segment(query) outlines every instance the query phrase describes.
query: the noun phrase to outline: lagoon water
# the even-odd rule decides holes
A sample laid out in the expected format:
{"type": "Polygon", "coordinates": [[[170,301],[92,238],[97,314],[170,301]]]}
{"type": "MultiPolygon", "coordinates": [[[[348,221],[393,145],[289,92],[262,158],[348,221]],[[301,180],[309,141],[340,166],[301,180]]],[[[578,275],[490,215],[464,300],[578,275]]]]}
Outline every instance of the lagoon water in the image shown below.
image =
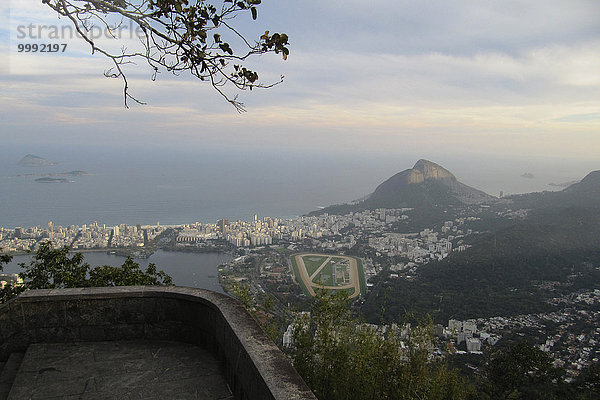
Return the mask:
{"type": "MultiPolygon", "coordinates": [[[[156,264],[158,270],[163,270],[172,277],[175,285],[193,287],[211,290],[224,293],[218,281],[218,273],[217,269],[219,265],[230,260],[231,256],[227,254],[217,253],[198,253],[170,252],[159,250],[147,259],[134,259],[139,263],[141,268],[145,269],[150,262],[156,264]]],[[[88,253],[84,253],[85,261],[92,266],[110,265],[119,266],[125,261],[125,257],[110,254],[103,252],[92,252],[88,253]]],[[[12,262],[5,266],[3,273],[17,273],[23,270],[17,265],[22,262],[28,264],[30,260],[30,255],[14,256],[12,262]]]]}

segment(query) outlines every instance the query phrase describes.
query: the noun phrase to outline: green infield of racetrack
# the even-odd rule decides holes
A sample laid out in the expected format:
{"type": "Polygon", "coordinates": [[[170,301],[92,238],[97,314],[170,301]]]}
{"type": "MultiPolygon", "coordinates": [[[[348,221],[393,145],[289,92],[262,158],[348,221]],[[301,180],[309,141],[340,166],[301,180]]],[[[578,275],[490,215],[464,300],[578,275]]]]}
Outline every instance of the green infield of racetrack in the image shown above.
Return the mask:
{"type": "MultiPolygon", "coordinates": [[[[311,295],[303,280],[301,278],[298,265],[296,264],[295,257],[309,254],[313,253],[298,253],[290,255],[292,267],[296,280],[301,287],[303,292],[310,297],[311,295]]],[[[362,261],[360,258],[352,256],[343,256],[346,257],[353,258],[357,260],[357,264],[359,279],[359,284],[361,295],[366,295],[366,283],[364,269],[362,261]]],[[[348,291],[349,295],[352,295],[354,293],[354,289],[348,291]]],[[[324,259],[320,262],[322,263],[328,255],[323,255],[324,259]]],[[[336,262],[342,259],[338,257],[336,262]]],[[[331,254],[332,257],[337,257],[331,254]]],[[[306,259],[305,264],[306,266],[306,259]]]]}
{"type": "Polygon", "coordinates": [[[334,268],[332,263],[328,263],[315,277],[312,281],[312,283],[318,284],[326,286],[334,286],[333,278],[334,268]],[[327,278],[324,282],[323,280],[323,276],[326,276],[327,278]]]}
{"type": "Polygon", "coordinates": [[[314,257],[317,260],[313,261],[309,259],[313,257],[308,257],[304,258],[304,264],[305,264],[308,275],[311,276],[325,261],[329,257],[322,256],[318,257],[314,257]]]}

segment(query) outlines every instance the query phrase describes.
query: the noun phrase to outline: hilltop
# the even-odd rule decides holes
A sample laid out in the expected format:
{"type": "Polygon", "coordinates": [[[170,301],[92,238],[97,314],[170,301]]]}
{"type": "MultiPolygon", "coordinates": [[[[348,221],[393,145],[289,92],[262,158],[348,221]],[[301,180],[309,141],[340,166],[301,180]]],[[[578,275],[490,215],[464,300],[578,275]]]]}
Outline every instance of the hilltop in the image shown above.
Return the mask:
{"type": "Polygon", "coordinates": [[[450,171],[431,161],[420,159],[414,166],[393,176],[378,186],[372,194],[364,200],[370,208],[380,208],[417,207],[422,204],[426,204],[438,206],[466,204],[480,204],[494,199],[482,191],[461,183],[450,171]]]}
{"type": "Polygon", "coordinates": [[[341,214],[381,208],[414,208],[413,221],[416,226],[426,226],[436,222],[452,208],[494,202],[496,198],[460,182],[452,173],[443,167],[429,160],[421,159],[416,162],[412,168],[399,172],[376,187],[375,191],[359,200],[351,203],[335,205],[310,213],[310,215],[329,214],[341,214]]]}

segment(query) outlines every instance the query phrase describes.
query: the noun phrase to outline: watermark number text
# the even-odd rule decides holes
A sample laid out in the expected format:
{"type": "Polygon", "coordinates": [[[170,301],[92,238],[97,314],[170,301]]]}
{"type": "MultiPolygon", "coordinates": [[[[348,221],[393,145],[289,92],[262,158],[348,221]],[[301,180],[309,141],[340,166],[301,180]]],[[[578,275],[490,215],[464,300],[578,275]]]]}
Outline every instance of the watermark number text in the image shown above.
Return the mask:
{"type": "Polygon", "coordinates": [[[39,44],[33,43],[35,44],[25,43],[20,43],[16,46],[19,53],[52,53],[65,52],[67,48],[67,43],[59,44],[39,44]]]}

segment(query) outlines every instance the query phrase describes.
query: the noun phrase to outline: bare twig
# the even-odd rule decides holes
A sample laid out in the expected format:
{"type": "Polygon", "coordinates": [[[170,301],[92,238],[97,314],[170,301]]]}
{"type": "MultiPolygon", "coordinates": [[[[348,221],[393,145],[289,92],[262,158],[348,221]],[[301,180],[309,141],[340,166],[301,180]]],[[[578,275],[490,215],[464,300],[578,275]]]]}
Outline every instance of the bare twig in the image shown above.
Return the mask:
{"type": "Polygon", "coordinates": [[[79,35],[90,45],[92,54],[97,52],[112,60],[114,66],[105,72],[105,76],[122,79],[124,101],[126,108],[130,99],[139,104],[145,104],[129,94],[129,85],[123,66],[133,63],[133,59],[144,59],[152,69],[152,80],[163,69],[177,75],[182,72],[187,72],[203,81],[208,80],[214,89],[240,112],[246,111],[244,105],[237,100],[237,94],[232,97],[223,90],[227,86],[233,86],[237,91],[258,88],[270,88],[282,82],[283,76],[277,82],[263,83],[258,81],[258,74],[242,66],[250,56],[271,52],[282,53],[285,60],[289,53],[287,35],[267,32],[253,44],[231,24],[238,13],[251,11],[252,16],[257,17],[255,8],[261,0],[244,0],[238,1],[224,0],[219,9],[208,0],[43,0],[43,3],[71,21],[79,35]],[[123,26],[125,21],[129,21],[141,30],[140,44],[144,50],[129,52],[123,46],[120,53],[114,54],[96,44],[91,34],[94,24],[99,24],[107,33],[108,39],[119,40],[114,33],[123,26]],[[234,51],[233,45],[226,41],[227,33],[246,49],[234,51]],[[111,17],[118,17],[118,23],[111,24],[111,17]]]}

